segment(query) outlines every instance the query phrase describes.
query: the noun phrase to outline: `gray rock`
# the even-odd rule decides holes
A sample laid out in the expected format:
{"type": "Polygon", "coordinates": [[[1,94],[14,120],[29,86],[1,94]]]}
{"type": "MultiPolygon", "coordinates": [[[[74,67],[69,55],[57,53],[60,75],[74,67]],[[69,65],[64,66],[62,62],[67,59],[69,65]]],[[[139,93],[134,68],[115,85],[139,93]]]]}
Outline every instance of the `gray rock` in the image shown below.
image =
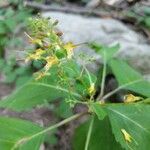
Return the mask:
{"type": "MultiPolygon", "coordinates": [[[[101,18],[87,17],[71,14],[56,12],[45,12],[44,11],[43,16],[47,17],[51,17],[59,20],[59,23],[58,28],[64,33],[63,37],[64,41],[71,41],[75,43],[80,43],[89,42],[93,41],[108,45],[112,45],[116,43],[120,43],[121,47],[121,48],[118,54],[120,58],[126,59],[135,67],[141,71],[142,73],[146,74],[150,73],[150,45],[147,44],[146,40],[143,36],[138,34],[122,23],[120,21],[108,18],[108,19],[104,18],[104,19],[101,18]]],[[[82,51],[86,53],[91,57],[92,56],[96,58],[98,64],[100,61],[100,57],[91,50],[84,45],[83,45],[75,51],[78,54],[82,51]]],[[[95,66],[91,66],[94,70],[97,69],[97,65],[95,63],[95,66]]]]}

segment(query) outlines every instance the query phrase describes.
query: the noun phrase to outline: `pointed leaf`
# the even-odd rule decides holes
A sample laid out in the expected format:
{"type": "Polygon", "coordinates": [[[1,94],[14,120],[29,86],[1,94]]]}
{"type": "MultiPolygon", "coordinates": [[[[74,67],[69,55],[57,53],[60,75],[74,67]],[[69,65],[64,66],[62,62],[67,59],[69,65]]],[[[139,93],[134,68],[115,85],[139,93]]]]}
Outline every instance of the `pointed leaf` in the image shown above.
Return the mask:
{"type": "Polygon", "coordinates": [[[90,44],[90,47],[93,49],[102,56],[103,60],[105,57],[106,61],[108,61],[116,54],[120,47],[120,45],[118,44],[115,45],[110,47],[99,45],[97,43],[94,43],[90,44]]]}
{"type": "MultiPolygon", "coordinates": [[[[92,131],[89,145],[88,150],[100,150],[98,149],[107,150],[122,150],[121,146],[115,140],[113,135],[111,131],[111,128],[109,123],[108,118],[106,118],[102,121],[98,120],[95,116],[94,124],[93,125],[93,129],[92,131]]],[[[88,130],[90,121],[86,122],[81,125],[75,130],[75,134],[73,138],[73,150],[84,150],[85,146],[85,143],[88,130]]]]}
{"type": "Polygon", "coordinates": [[[130,149],[137,150],[147,150],[148,147],[150,147],[150,107],[149,105],[131,104],[126,105],[124,104],[120,104],[114,105],[115,104],[106,106],[106,110],[109,117],[113,132],[117,141],[122,145],[122,147],[128,150],[130,149]]]}
{"type": "MultiPolygon", "coordinates": [[[[0,117],[0,149],[3,150],[11,150],[18,141],[29,136],[38,132],[42,130],[42,127],[39,127],[39,126],[32,123],[31,122],[18,119],[5,117],[0,117]]],[[[39,148],[41,144],[43,141],[43,135],[35,138],[22,145],[19,150],[25,150],[30,149],[35,150],[39,150],[39,148]]]]}
{"type": "Polygon", "coordinates": [[[124,89],[127,89],[142,95],[148,97],[150,97],[150,84],[149,82],[144,80],[142,76],[143,75],[141,75],[136,71],[128,65],[128,64],[121,60],[116,59],[112,59],[114,60],[111,60],[110,65],[115,76],[119,84],[119,86],[123,86],[124,89]]]}
{"type": "MultiPolygon", "coordinates": [[[[39,81],[30,81],[17,90],[11,95],[5,99],[1,101],[0,102],[0,107],[5,107],[19,111],[24,110],[34,107],[37,105],[43,104],[45,100],[51,101],[56,99],[64,97],[70,93],[68,90],[62,87],[56,85],[57,80],[58,79],[53,76],[48,76],[50,77],[46,77],[39,81]]],[[[81,96],[76,93],[71,93],[75,96],[80,97],[78,96],[81,96]]]]}
{"type": "MultiPolygon", "coordinates": [[[[80,68],[74,61],[70,61],[66,63],[65,63],[60,66],[55,66],[50,69],[50,75],[48,75],[42,78],[37,81],[33,80],[31,80],[16,90],[13,94],[9,96],[5,99],[1,101],[0,102],[0,107],[4,107],[18,111],[30,109],[38,105],[45,103],[45,101],[52,101],[59,98],[66,98],[70,97],[73,99],[75,98],[79,100],[81,99],[81,95],[85,97],[88,93],[87,89],[90,87],[90,84],[88,76],[85,71],[82,75],[81,72],[80,68]],[[70,87],[72,87],[71,89],[70,91],[70,87]]],[[[96,78],[92,73],[91,75],[90,73],[92,82],[96,82],[96,78]]]]}

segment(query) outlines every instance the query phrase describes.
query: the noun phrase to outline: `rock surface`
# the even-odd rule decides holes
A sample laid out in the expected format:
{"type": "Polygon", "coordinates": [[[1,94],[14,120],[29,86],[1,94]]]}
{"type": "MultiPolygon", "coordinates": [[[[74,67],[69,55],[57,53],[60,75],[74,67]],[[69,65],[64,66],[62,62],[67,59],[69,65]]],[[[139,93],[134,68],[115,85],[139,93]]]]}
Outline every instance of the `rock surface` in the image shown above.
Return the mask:
{"type": "MultiPolygon", "coordinates": [[[[144,74],[150,74],[150,46],[147,42],[142,35],[138,34],[122,23],[116,20],[108,18],[103,18],[105,19],[100,18],[88,17],[77,15],[64,13],[56,12],[44,12],[42,16],[49,17],[60,20],[59,21],[59,23],[58,28],[64,33],[63,37],[64,41],[71,41],[75,43],[80,43],[89,42],[93,41],[108,45],[112,45],[116,43],[120,43],[121,47],[121,48],[118,54],[121,58],[125,59],[130,63],[136,68],[144,74]]],[[[86,53],[91,57],[92,56],[96,57],[98,63],[99,62],[100,62],[99,56],[98,56],[91,50],[84,45],[83,45],[75,51],[78,53],[82,50],[86,53]]],[[[94,70],[97,69],[96,64],[92,67],[94,70]]]]}

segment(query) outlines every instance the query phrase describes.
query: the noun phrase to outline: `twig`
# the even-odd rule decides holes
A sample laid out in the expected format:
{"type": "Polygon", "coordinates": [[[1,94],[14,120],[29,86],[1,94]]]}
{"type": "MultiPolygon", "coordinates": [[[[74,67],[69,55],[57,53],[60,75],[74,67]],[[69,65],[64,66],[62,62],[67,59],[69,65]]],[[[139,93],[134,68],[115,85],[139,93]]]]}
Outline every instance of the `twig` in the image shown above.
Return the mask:
{"type": "Polygon", "coordinates": [[[17,142],[13,147],[11,150],[15,150],[17,148],[22,144],[23,144],[32,139],[39,136],[44,134],[48,132],[61,126],[65,124],[70,122],[71,121],[75,120],[88,113],[86,112],[82,112],[84,113],[77,114],[72,116],[68,118],[63,120],[63,121],[60,122],[45,129],[39,132],[37,132],[37,133],[30,136],[22,139],[17,142]]]}
{"type": "Polygon", "coordinates": [[[111,17],[121,19],[123,18],[123,14],[114,12],[108,12],[96,9],[86,8],[87,7],[71,6],[56,6],[46,5],[40,4],[36,2],[32,2],[26,1],[24,2],[24,6],[36,9],[43,11],[56,11],[68,13],[78,14],[87,15],[91,15],[103,17],[111,17]]]}
{"type": "Polygon", "coordinates": [[[149,41],[150,39],[150,31],[144,27],[141,28],[148,38],[149,41]]]}
{"type": "Polygon", "coordinates": [[[114,90],[107,94],[102,98],[103,102],[105,100],[114,94],[121,90],[130,85],[144,81],[143,79],[138,79],[140,80],[136,80],[132,82],[125,84],[121,86],[120,86],[114,90]]]}
{"type": "Polygon", "coordinates": [[[103,71],[102,76],[101,89],[99,96],[98,95],[97,100],[100,100],[102,97],[104,93],[105,86],[106,72],[107,66],[107,62],[106,58],[107,60],[106,56],[106,52],[104,50],[104,60],[103,71]]]}

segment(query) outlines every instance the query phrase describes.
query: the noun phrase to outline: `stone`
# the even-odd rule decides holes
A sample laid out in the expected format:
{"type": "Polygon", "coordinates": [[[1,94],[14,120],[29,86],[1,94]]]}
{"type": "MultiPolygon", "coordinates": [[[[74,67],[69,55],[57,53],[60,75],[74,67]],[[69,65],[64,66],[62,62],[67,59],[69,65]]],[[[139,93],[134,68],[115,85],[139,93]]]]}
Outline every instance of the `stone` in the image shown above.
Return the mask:
{"type": "MultiPolygon", "coordinates": [[[[99,18],[82,16],[80,15],[70,14],[59,12],[44,12],[41,14],[45,17],[49,17],[60,20],[59,21],[58,28],[64,33],[63,38],[64,42],[71,41],[75,43],[75,44],[87,42],[96,42],[108,45],[113,45],[117,43],[120,43],[121,47],[117,55],[121,58],[127,60],[134,67],[140,71],[144,74],[149,74],[150,72],[150,46],[147,42],[145,38],[131,29],[126,25],[119,21],[111,18],[99,18]]],[[[98,63],[98,66],[101,61],[100,57],[92,50],[87,47],[87,46],[83,44],[76,50],[75,50],[77,55],[78,54],[82,51],[89,55],[89,57],[93,56],[97,60],[95,64],[90,67],[94,70],[97,70],[97,65],[98,63]]]]}

